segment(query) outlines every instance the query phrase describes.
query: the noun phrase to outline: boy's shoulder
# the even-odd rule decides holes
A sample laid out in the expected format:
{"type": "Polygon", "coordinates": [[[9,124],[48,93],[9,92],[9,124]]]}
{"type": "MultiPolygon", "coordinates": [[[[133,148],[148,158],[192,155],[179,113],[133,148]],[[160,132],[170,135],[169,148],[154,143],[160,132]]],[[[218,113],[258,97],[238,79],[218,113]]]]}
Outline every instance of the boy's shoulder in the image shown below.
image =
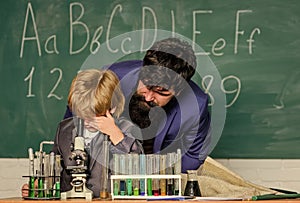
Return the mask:
{"type": "Polygon", "coordinates": [[[64,127],[71,126],[75,126],[76,119],[73,118],[75,117],[68,117],[70,118],[66,118],[62,120],[59,122],[59,126],[66,126],[64,127]]]}

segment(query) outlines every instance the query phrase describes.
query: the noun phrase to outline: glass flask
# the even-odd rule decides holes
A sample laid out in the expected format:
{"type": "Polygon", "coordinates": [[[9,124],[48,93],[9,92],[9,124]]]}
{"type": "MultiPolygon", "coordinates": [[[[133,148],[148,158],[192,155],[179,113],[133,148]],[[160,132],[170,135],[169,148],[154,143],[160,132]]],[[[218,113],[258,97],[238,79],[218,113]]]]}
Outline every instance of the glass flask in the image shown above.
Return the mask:
{"type": "Polygon", "coordinates": [[[187,170],[187,182],[184,193],[184,196],[201,196],[200,188],[199,185],[197,175],[197,170],[187,170]]]}

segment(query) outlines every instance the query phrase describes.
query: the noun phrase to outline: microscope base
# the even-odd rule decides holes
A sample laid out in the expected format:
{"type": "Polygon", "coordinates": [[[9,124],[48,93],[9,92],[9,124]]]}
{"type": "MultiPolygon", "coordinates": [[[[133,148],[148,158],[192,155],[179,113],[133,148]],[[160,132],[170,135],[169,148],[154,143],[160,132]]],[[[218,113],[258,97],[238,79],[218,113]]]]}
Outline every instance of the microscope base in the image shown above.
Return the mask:
{"type": "Polygon", "coordinates": [[[66,192],[62,192],[61,194],[61,198],[62,200],[66,200],[68,198],[84,198],[87,200],[92,200],[93,195],[93,191],[92,191],[86,187],[85,182],[86,184],[86,174],[72,174],[73,179],[71,183],[71,184],[73,187],[72,189],[66,192]]]}
{"type": "Polygon", "coordinates": [[[61,198],[62,200],[66,200],[68,198],[85,198],[87,200],[92,200],[93,194],[94,193],[90,190],[89,189],[85,189],[85,191],[81,192],[75,192],[74,188],[71,190],[66,192],[62,192],[61,194],[61,198]]]}

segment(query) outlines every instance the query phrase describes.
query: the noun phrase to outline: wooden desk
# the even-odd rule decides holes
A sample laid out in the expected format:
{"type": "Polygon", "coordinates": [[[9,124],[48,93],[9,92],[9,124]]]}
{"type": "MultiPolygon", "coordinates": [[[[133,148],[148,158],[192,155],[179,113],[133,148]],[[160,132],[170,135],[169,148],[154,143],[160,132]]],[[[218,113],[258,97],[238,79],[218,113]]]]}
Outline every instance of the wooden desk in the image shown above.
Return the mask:
{"type": "MultiPolygon", "coordinates": [[[[54,202],[61,203],[85,203],[89,202],[98,203],[141,203],[149,202],[158,203],[170,203],[170,201],[156,201],[136,200],[106,200],[94,199],[91,201],[87,201],[84,199],[78,199],[58,200],[24,200],[21,198],[7,198],[5,199],[0,199],[0,203],[56,203],[54,202]]],[[[265,200],[253,201],[251,202],[264,203],[300,203],[300,199],[281,199],[279,200],[265,200]]],[[[186,200],[183,202],[188,203],[193,203],[197,202],[206,203],[239,203],[243,202],[244,203],[248,201],[211,201],[213,200],[207,201],[200,201],[186,200]]]]}

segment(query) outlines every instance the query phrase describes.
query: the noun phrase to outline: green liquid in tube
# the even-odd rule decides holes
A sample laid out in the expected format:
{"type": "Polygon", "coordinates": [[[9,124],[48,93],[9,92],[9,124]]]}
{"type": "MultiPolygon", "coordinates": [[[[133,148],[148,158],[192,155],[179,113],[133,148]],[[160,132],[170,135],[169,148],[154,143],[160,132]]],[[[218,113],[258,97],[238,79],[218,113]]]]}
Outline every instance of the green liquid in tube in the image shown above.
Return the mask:
{"type": "Polygon", "coordinates": [[[114,194],[114,195],[118,195],[119,193],[119,186],[118,181],[114,181],[114,192],[113,190],[114,194]]]}
{"type": "Polygon", "coordinates": [[[60,198],[60,182],[56,182],[55,187],[55,197],[60,198]]]}
{"type": "Polygon", "coordinates": [[[28,196],[31,197],[35,197],[34,184],[35,179],[32,175],[30,178],[29,185],[29,192],[28,196]]]}
{"type": "Polygon", "coordinates": [[[132,195],[132,179],[127,179],[127,185],[126,183],[127,189],[127,195],[132,195]]]}
{"type": "Polygon", "coordinates": [[[152,196],[152,179],[147,179],[147,194],[148,196],[152,196]]]}
{"type": "Polygon", "coordinates": [[[38,181],[38,196],[39,198],[44,197],[44,190],[42,189],[44,189],[43,185],[44,186],[43,182],[43,178],[39,178],[38,181]]]}
{"type": "Polygon", "coordinates": [[[139,194],[139,188],[134,188],[134,196],[138,196],[139,194]]]}

